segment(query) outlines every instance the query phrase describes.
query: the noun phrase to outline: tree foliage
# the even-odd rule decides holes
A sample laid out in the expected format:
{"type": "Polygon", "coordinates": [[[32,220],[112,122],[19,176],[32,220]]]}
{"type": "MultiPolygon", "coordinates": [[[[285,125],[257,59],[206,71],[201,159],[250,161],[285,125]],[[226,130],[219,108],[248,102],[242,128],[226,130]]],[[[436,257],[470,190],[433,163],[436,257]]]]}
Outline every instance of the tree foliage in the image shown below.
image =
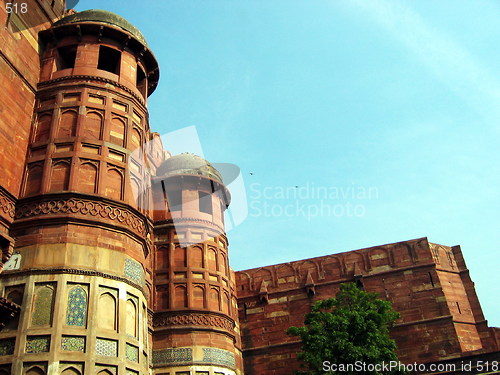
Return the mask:
{"type": "Polygon", "coordinates": [[[389,337],[388,329],[400,315],[393,310],[391,302],[379,299],[377,293],[369,293],[361,290],[353,283],[341,284],[337,297],[316,302],[311,308],[311,312],[305,316],[305,327],[291,327],[286,331],[289,335],[301,337],[302,343],[302,351],[297,354],[298,359],[304,361],[310,371],[298,373],[311,375],[324,374],[340,374],[344,375],[365,374],[373,375],[386,374],[396,375],[406,373],[398,369],[393,369],[389,371],[376,371],[373,365],[385,363],[397,364],[398,360],[396,353],[396,343],[389,337]],[[347,364],[364,366],[361,371],[344,371],[331,371],[332,367],[325,371],[325,361],[338,366],[347,364]]]}

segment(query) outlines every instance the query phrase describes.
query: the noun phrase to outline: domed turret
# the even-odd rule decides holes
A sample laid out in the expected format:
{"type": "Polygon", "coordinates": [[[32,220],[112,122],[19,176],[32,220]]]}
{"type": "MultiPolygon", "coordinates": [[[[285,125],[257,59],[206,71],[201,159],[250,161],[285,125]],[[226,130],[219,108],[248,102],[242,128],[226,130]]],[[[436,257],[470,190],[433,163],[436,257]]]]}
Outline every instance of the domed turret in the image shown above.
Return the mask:
{"type": "Polygon", "coordinates": [[[44,82],[56,79],[73,79],[77,76],[92,80],[98,77],[100,81],[116,84],[137,95],[140,101],[145,100],[156,88],[159,78],[158,64],[142,33],[128,21],[122,17],[109,11],[99,10],[89,10],[67,16],[55,23],[51,29],[41,32],[40,37],[47,44],[42,54],[42,67],[40,81],[44,82]]]}
{"type": "Polygon", "coordinates": [[[154,308],[156,312],[153,319],[155,329],[152,346],[158,350],[171,350],[182,342],[183,350],[193,353],[192,359],[182,364],[174,363],[163,363],[157,368],[160,372],[181,373],[189,366],[195,366],[196,373],[220,373],[233,375],[240,374],[241,364],[240,340],[238,332],[237,306],[234,285],[234,272],[229,268],[228,242],[224,227],[224,212],[229,205],[230,197],[220,172],[204,158],[190,153],[184,153],[166,159],[158,168],[152,184],[155,207],[154,218],[154,233],[156,252],[154,262],[154,274],[157,281],[154,308]],[[188,325],[182,332],[170,321],[188,321],[188,325]],[[206,355],[205,353],[215,353],[224,358],[224,363],[206,355]],[[225,372],[218,372],[223,366],[225,372]]]}
{"type": "Polygon", "coordinates": [[[206,160],[194,154],[188,153],[184,153],[169,158],[163,162],[157,170],[156,174],[160,177],[166,177],[182,175],[203,176],[221,183],[223,183],[222,176],[218,170],[213,167],[213,165],[206,160]]]}
{"type": "Polygon", "coordinates": [[[153,190],[155,205],[155,219],[174,219],[184,217],[196,218],[206,220],[222,228],[223,224],[223,212],[230,204],[230,193],[224,184],[221,173],[210,163],[202,157],[189,153],[183,153],[166,159],[156,170],[156,176],[153,180],[153,190]],[[166,198],[165,204],[157,203],[166,198]]]}
{"type": "Polygon", "coordinates": [[[141,32],[128,21],[124,18],[114,13],[103,10],[91,9],[67,16],[61,19],[54,24],[54,27],[69,24],[87,23],[90,22],[103,23],[118,27],[133,35],[134,37],[145,45],[147,44],[145,38],[141,32]]]}

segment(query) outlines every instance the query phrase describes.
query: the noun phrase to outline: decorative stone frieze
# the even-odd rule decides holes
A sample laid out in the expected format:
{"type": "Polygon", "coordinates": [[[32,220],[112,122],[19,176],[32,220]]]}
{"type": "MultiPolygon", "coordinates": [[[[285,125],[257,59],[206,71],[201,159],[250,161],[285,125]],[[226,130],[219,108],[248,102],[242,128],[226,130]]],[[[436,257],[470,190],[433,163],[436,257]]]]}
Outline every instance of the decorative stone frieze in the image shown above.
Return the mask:
{"type": "Polygon", "coordinates": [[[199,326],[223,329],[229,332],[234,332],[235,321],[226,316],[213,314],[209,313],[193,313],[171,312],[166,312],[162,313],[155,313],[153,319],[153,327],[157,328],[162,327],[189,326],[199,326]]]}
{"type": "Polygon", "coordinates": [[[0,186],[0,213],[5,217],[9,218],[10,220],[14,219],[15,215],[15,200],[5,189],[0,186]]]}
{"type": "Polygon", "coordinates": [[[17,220],[21,219],[51,215],[72,215],[98,219],[102,219],[109,220],[118,225],[126,227],[142,237],[146,236],[146,225],[145,220],[137,215],[130,209],[109,202],[96,202],[95,200],[76,198],[64,198],[43,199],[39,201],[21,203],[17,209],[15,216],[17,220]]]}

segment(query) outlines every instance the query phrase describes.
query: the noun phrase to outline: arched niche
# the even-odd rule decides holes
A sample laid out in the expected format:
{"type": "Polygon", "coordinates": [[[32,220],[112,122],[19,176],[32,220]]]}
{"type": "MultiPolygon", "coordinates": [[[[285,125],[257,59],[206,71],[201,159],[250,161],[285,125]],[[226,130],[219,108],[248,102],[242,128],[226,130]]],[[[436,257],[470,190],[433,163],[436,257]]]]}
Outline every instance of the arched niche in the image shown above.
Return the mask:
{"type": "Polygon", "coordinates": [[[88,161],[89,162],[82,162],[78,171],[79,176],[78,181],[78,186],[80,191],[84,193],[88,193],[92,194],[97,192],[97,184],[98,168],[96,164],[92,162],[88,161]]]}
{"type": "Polygon", "coordinates": [[[175,287],[174,294],[174,307],[177,308],[184,308],[188,307],[188,301],[187,290],[186,286],[182,285],[178,285],[175,287]]]}
{"type": "Polygon", "coordinates": [[[126,334],[129,336],[133,337],[137,337],[138,309],[135,302],[131,299],[128,299],[126,303],[126,310],[127,314],[126,321],[126,334]]]}
{"type": "Polygon", "coordinates": [[[52,192],[64,191],[68,190],[69,186],[70,174],[70,162],[66,160],[60,160],[54,162],[52,166],[49,191],[52,192]]]}
{"type": "Polygon", "coordinates": [[[48,113],[44,113],[46,114],[41,114],[38,118],[36,129],[35,142],[44,141],[48,140],[49,139],[52,117],[52,115],[48,113]]]}
{"type": "Polygon", "coordinates": [[[117,322],[116,317],[116,312],[117,302],[115,296],[109,292],[101,293],[98,299],[97,310],[97,316],[100,318],[96,321],[99,328],[103,329],[116,331],[117,322]]]}
{"type": "Polygon", "coordinates": [[[78,116],[76,111],[72,110],[67,110],[61,114],[59,126],[57,133],[57,138],[65,138],[72,137],[76,135],[76,130],[77,120],[78,116]]]}
{"type": "Polygon", "coordinates": [[[42,183],[43,169],[42,164],[36,164],[31,166],[30,166],[28,170],[25,191],[25,195],[29,196],[35,194],[40,193],[42,183]]]}

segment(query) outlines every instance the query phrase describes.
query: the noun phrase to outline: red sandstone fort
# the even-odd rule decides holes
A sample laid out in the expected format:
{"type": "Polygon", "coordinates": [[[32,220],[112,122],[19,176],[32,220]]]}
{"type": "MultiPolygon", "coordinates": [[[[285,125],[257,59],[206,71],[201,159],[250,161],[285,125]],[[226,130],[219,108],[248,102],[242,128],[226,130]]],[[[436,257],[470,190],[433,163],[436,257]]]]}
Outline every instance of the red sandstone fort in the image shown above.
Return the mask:
{"type": "Polygon", "coordinates": [[[300,368],[295,356],[301,344],[284,333],[289,326],[300,326],[313,301],[334,296],[343,282],[351,282],[392,302],[401,317],[390,332],[397,344],[399,359],[405,363],[459,363],[463,361],[492,361],[500,359],[500,329],[488,327],[459,246],[450,247],[431,243],[425,238],[236,272],[229,267],[228,241],[224,228],[224,213],[232,199],[219,172],[209,162],[188,153],[171,157],[149,125],[147,103],[159,80],[159,64],[141,32],[120,16],[106,11],[65,12],[63,0],[30,2],[30,12],[8,13],[4,3],[0,4],[0,144],[0,250],[1,256],[0,293],[0,374],[201,375],[287,375],[300,368]]]}

